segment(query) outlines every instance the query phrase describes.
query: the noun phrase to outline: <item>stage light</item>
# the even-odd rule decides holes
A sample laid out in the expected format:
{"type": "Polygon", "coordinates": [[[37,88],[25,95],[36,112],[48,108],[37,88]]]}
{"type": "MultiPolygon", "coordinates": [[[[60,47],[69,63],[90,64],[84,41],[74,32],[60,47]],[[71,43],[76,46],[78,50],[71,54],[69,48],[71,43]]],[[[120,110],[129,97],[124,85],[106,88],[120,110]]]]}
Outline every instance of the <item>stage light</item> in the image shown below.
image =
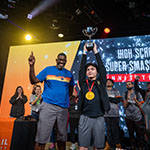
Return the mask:
{"type": "Polygon", "coordinates": [[[27,18],[30,19],[32,19],[32,15],[30,14],[28,14],[27,18]]]}
{"type": "Polygon", "coordinates": [[[94,14],[96,12],[93,10],[92,9],[91,14],[94,14]]]}
{"type": "Polygon", "coordinates": [[[8,0],[8,8],[12,8],[12,9],[16,7],[16,1],[14,0],[8,0]]]}
{"type": "Polygon", "coordinates": [[[109,28],[105,28],[104,31],[104,33],[108,34],[109,32],[110,34],[110,29],[109,28]]]}
{"type": "Polygon", "coordinates": [[[16,3],[16,1],[14,0],[8,0],[8,2],[12,3],[16,3]]]}
{"type": "Polygon", "coordinates": [[[63,38],[64,36],[64,34],[60,33],[58,35],[59,38],[63,38]]]}
{"type": "Polygon", "coordinates": [[[28,33],[25,37],[25,39],[29,41],[30,40],[32,39],[32,36],[29,34],[28,33]]]}
{"type": "Polygon", "coordinates": [[[0,12],[0,19],[8,19],[8,15],[6,14],[4,14],[0,12]]]}
{"type": "MultiPolygon", "coordinates": [[[[60,0],[42,0],[30,13],[30,14],[32,17],[33,18],[41,13],[50,7],[51,7],[59,1],[60,0]]],[[[31,18],[26,17],[29,19],[31,18]]]]}
{"type": "Polygon", "coordinates": [[[80,15],[82,13],[80,9],[79,8],[74,12],[78,15],[80,15]]]}
{"type": "Polygon", "coordinates": [[[60,28],[58,20],[54,19],[53,21],[52,19],[52,22],[50,26],[48,27],[54,30],[56,30],[60,28]]]}

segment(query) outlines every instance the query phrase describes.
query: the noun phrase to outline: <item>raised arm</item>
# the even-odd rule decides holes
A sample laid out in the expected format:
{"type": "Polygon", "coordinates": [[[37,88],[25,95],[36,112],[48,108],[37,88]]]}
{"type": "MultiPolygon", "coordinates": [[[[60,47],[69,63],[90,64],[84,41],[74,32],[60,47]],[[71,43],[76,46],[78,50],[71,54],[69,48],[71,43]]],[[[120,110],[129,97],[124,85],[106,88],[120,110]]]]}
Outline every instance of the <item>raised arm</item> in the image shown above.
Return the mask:
{"type": "Polygon", "coordinates": [[[86,45],[85,43],[83,51],[83,55],[81,61],[79,72],[79,86],[81,87],[82,82],[85,78],[86,80],[86,71],[85,67],[86,63],[87,53],[86,45]]]}
{"type": "Polygon", "coordinates": [[[97,61],[98,67],[98,71],[99,75],[98,79],[102,82],[103,82],[104,85],[106,85],[106,70],[105,66],[104,66],[98,51],[97,48],[97,46],[94,42],[94,46],[93,50],[97,61]]]}
{"type": "MultiPolygon", "coordinates": [[[[34,100],[31,100],[30,104],[33,105],[35,105],[38,100],[40,99],[41,100],[42,99],[41,94],[43,93],[41,93],[36,97],[36,99],[34,95],[35,100],[34,98],[34,100]]],[[[33,97],[32,97],[32,98],[33,98],[33,97]]]]}
{"type": "Polygon", "coordinates": [[[134,83],[134,87],[135,91],[136,91],[138,92],[142,95],[143,99],[145,99],[146,93],[146,91],[139,87],[138,83],[140,78],[139,76],[136,76],[134,83]]]}
{"type": "Polygon", "coordinates": [[[35,62],[35,58],[33,54],[33,52],[31,52],[31,55],[30,55],[28,60],[29,64],[29,74],[30,82],[31,84],[35,84],[40,82],[38,78],[37,77],[36,79],[34,66],[35,62]]]}
{"type": "Polygon", "coordinates": [[[140,78],[139,76],[136,76],[134,83],[134,89],[139,92],[141,89],[142,88],[139,88],[138,82],[140,78]]]}

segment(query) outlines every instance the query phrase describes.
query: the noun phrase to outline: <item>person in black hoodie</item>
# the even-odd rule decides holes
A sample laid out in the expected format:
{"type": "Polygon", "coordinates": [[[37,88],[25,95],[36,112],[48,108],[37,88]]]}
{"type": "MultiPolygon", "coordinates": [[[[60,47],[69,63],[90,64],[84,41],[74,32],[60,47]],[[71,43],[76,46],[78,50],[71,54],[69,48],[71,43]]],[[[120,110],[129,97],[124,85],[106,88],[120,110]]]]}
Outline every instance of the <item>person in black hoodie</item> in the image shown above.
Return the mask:
{"type": "Polygon", "coordinates": [[[15,93],[11,98],[9,102],[11,103],[9,104],[12,104],[10,115],[10,117],[20,118],[24,116],[25,110],[24,105],[27,101],[27,98],[24,94],[23,88],[20,86],[19,85],[16,89],[16,92],[15,93]]]}
{"type": "Polygon", "coordinates": [[[79,122],[79,131],[78,135],[80,150],[88,150],[88,147],[92,145],[93,146],[97,149],[103,149],[105,145],[105,136],[104,117],[104,113],[109,111],[110,107],[108,96],[106,90],[106,70],[104,66],[98,51],[97,49],[97,45],[94,43],[93,51],[95,55],[97,62],[97,64],[91,63],[86,64],[87,52],[86,43],[84,46],[83,54],[80,66],[79,75],[79,85],[81,89],[80,91],[79,98],[79,109],[81,113],[80,119],[79,122]]]}

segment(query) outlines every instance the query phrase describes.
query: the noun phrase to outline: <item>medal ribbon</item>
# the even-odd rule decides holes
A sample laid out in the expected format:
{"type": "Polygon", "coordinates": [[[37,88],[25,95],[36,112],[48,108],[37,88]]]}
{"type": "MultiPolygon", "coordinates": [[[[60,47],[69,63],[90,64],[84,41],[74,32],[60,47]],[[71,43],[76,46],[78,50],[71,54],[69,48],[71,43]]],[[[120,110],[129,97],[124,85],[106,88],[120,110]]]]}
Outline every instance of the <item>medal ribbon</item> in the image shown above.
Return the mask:
{"type": "Polygon", "coordinates": [[[88,79],[86,79],[86,84],[87,82],[89,92],[91,92],[93,88],[95,82],[92,83],[91,88],[89,86],[88,79]]]}

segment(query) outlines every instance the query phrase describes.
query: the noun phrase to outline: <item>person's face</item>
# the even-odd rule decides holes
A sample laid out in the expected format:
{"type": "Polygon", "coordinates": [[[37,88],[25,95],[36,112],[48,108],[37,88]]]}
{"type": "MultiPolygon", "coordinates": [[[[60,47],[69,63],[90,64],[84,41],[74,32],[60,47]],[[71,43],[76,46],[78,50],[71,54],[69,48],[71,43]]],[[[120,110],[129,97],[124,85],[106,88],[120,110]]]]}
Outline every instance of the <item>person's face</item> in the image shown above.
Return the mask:
{"type": "Polygon", "coordinates": [[[97,73],[96,67],[92,66],[88,66],[90,67],[87,67],[86,74],[89,79],[96,79],[97,73]]]}
{"type": "Polygon", "coordinates": [[[133,84],[131,82],[127,82],[126,84],[126,88],[129,90],[133,88],[133,84]]]}
{"type": "Polygon", "coordinates": [[[41,93],[41,88],[40,87],[36,87],[35,91],[36,95],[37,95],[41,93]]]}
{"type": "Polygon", "coordinates": [[[107,80],[106,85],[108,87],[113,87],[113,83],[109,80],[107,80]]]}
{"type": "Polygon", "coordinates": [[[67,61],[65,56],[61,55],[57,57],[56,62],[57,64],[56,65],[58,69],[63,69],[66,63],[66,61],[67,61]]]}
{"type": "Polygon", "coordinates": [[[17,93],[20,94],[22,93],[22,88],[19,87],[17,90],[17,93]]]}
{"type": "Polygon", "coordinates": [[[150,84],[147,84],[147,90],[150,91],[150,84]]]}

